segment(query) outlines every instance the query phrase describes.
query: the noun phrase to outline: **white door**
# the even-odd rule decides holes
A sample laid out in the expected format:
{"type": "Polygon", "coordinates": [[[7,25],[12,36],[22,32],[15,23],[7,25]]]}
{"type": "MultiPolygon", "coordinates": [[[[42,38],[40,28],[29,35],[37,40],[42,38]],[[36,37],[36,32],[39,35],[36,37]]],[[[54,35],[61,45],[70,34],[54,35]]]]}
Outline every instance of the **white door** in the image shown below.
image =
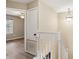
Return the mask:
{"type": "Polygon", "coordinates": [[[37,34],[37,21],[38,17],[37,19],[38,15],[37,12],[38,14],[37,9],[38,8],[32,8],[34,9],[27,10],[27,24],[26,22],[27,26],[26,28],[28,29],[26,29],[27,33],[27,39],[34,40],[34,34],[37,34]]]}

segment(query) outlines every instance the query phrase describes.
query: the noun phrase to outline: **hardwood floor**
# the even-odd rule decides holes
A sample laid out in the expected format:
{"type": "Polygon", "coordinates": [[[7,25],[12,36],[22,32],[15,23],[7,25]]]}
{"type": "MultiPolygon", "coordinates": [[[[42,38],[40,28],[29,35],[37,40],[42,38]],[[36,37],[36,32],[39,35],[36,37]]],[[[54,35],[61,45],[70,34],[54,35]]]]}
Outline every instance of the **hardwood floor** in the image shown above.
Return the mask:
{"type": "Polygon", "coordinates": [[[33,56],[29,54],[24,51],[24,40],[22,39],[19,40],[9,41],[6,43],[6,59],[33,59],[33,56]]]}

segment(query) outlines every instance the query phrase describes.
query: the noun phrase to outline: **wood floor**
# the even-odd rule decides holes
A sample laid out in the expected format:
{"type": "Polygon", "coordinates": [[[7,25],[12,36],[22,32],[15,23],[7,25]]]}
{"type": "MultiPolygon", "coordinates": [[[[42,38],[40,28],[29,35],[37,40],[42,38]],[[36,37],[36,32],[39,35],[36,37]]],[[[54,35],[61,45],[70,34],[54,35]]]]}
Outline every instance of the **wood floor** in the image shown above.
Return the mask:
{"type": "Polygon", "coordinates": [[[24,40],[22,39],[19,40],[9,41],[6,43],[6,59],[33,59],[33,56],[29,54],[24,51],[24,40]]]}

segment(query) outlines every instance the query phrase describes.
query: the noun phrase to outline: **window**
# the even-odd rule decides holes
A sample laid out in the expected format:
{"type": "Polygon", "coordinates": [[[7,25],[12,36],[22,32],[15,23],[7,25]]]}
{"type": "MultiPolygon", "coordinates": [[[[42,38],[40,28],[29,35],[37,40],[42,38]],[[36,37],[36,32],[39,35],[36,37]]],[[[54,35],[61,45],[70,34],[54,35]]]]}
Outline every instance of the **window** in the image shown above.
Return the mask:
{"type": "Polygon", "coordinates": [[[13,20],[7,20],[6,23],[6,33],[8,34],[12,34],[13,32],[13,20]]]}

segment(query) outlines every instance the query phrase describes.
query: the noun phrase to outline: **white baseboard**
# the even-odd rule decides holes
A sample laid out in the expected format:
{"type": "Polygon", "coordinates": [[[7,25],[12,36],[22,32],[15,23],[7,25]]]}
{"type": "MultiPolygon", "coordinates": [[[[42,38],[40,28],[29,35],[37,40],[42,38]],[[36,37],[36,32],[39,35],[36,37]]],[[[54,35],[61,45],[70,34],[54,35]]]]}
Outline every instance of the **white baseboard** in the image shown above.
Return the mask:
{"type": "Polygon", "coordinates": [[[12,40],[24,38],[23,35],[22,37],[18,37],[7,39],[5,40],[12,40]]]}
{"type": "Polygon", "coordinates": [[[36,55],[34,54],[29,51],[25,50],[25,52],[30,54],[34,56],[36,55]]]}

